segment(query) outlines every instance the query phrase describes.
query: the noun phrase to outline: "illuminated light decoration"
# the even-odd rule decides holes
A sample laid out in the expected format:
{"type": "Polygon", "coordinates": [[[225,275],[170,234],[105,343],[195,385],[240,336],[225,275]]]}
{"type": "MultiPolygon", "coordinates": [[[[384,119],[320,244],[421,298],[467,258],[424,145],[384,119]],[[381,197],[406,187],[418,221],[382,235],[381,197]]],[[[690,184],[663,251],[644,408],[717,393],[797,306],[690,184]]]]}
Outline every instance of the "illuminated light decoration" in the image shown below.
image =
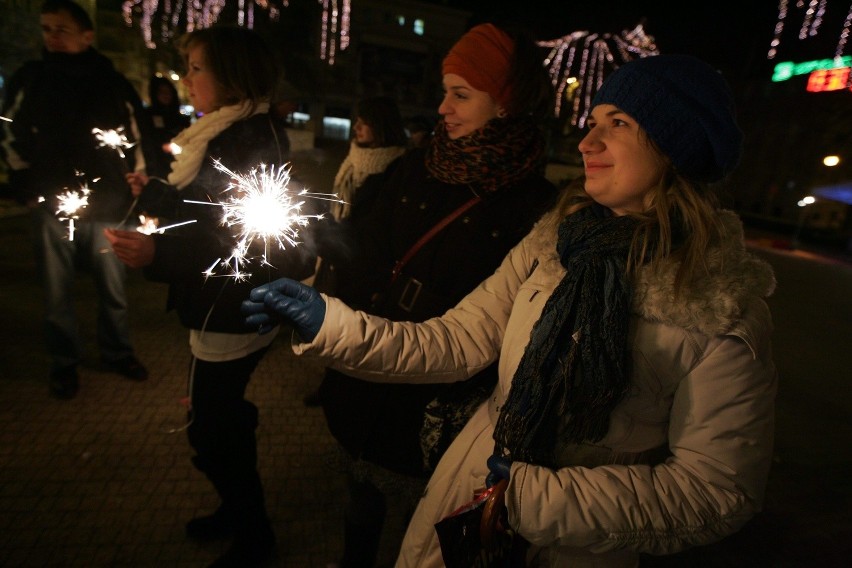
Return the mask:
{"type": "MultiPolygon", "coordinates": [[[[794,8],[800,10],[804,9],[804,15],[798,34],[798,40],[804,40],[819,34],[827,8],[828,0],[810,0],[806,2],[802,0],[797,0],[794,8]]],[[[766,58],[770,60],[777,56],[785,23],[791,9],[787,0],[779,0],[778,9],[778,14],[773,36],[766,58]]],[[[843,55],[852,23],[852,4],[850,4],[848,12],[841,30],[835,54],[838,58],[843,55]]]]}
{"type": "Polygon", "coordinates": [[[800,63],[786,62],[776,63],[771,80],[777,82],[787,80],[795,76],[808,74],[818,70],[827,70],[844,67],[852,67],[852,56],[844,56],[831,59],[825,59],[808,61],[800,63]]]}
{"type": "MultiPolygon", "coordinates": [[[[123,0],[122,5],[122,12],[125,23],[130,28],[133,24],[133,12],[141,13],[139,24],[146,47],[156,49],[156,43],[152,30],[158,23],[160,30],[159,41],[166,43],[184,31],[190,32],[196,29],[208,28],[216,23],[226,5],[226,0],[123,0]]],[[[238,0],[237,24],[242,27],[254,28],[255,6],[267,12],[271,20],[277,20],[280,14],[279,5],[286,8],[289,4],[288,0],[275,2],[271,0],[238,0]]]]}
{"type": "Polygon", "coordinates": [[[229,257],[217,259],[203,274],[209,277],[217,275],[216,270],[222,269],[229,273],[220,275],[240,280],[247,279],[251,275],[243,271],[243,266],[253,258],[249,256],[250,249],[255,242],[263,242],[263,251],[259,256],[262,265],[270,265],[267,259],[270,246],[276,245],[281,249],[298,245],[299,230],[308,224],[310,219],[322,219],[324,214],[302,214],[301,210],[305,200],[296,199],[302,197],[344,203],[336,194],[325,194],[311,193],[306,188],[294,194],[289,188],[290,176],[290,166],[286,165],[276,168],[261,164],[244,175],[232,171],[216,160],[213,167],[230,176],[231,180],[224,193],[230,193],[225,200],[218,202],[186,201],[190,203],[218,206],[223,207],[222,225],[237,228],[236,244],[229,257]]]}
{"type": "Polygon", "coordinates": [[[807,91],[812,92],[834,91],[848,88],[852,90],[849,83],[850,75],[850,67],[844,67],[840,68],[817,70],[812,72],[808,78],[807,91]]]}
{"type": "MultiPolygon", "coordinates": [[[[822,21],[822,16],[824,15],[826,0],[810,0],[809,4],[804,17],[798,36],[800,40],[815,36],[817,34],[822,21]]],[[[796,7],[800,7],[804,4],[800,0],[796,7]]]]}
{"type": "Polygon", "coordinates": [[[322,6],[320,48],[320,58],[330,65],[334,65],[337,48],[344,51],[349,46],[350,38],[351,0],[317,0],[322,6]],[[338,7],[342,2],[342,8],[338,7]]]}
{"type": "Polygon", "coordinates": [[[640,24],[631,30],[625,30],[618,34],[599,34],[586,31],[577,31],[554,40],[539,41],[538,46],[551,49],[544,61],[556,91],[554,113],[558,118],[562,113],[563,100],[572,103],[570,123],[579,127],[583,127],[588,116],[591,101],[606,76],[621,65],[633,59],[651,56],[659,54],[652,36],[646,34],[643,26],[640,24]]]}
{"type": "Polygon", "coordinates": [[[835,56],[837,58],[841,57],[845,49],[846,44],[850,33],[850,27],[852,27],[852,4],[850,4],[850,8],[845,19],[836,51],[835,56]]]}

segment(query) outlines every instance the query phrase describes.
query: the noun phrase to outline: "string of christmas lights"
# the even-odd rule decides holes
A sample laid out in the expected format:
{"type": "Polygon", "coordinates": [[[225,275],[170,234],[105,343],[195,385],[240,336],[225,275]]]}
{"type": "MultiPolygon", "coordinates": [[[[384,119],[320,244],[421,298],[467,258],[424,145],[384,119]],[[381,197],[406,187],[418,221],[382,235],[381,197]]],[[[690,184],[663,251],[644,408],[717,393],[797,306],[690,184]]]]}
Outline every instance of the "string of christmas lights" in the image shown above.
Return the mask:
{"type": "MultiPolygon", "coordinates": [[[[828,6],[828,0],[810,0],[806,2],[802,0],[797,0],[793,9],[804,10],[802,21],[798,34],[798,40],[804,40],[817,36],[822,26],[828,6]]],[[[777,55],[785,25],[791,10],[788,0],[779,0],[778,14],[773,36],[767,55],[767,59],[773,60],[777,55]]],[[[851,3],[842,27],[834,57],[839,59],[844,53],[852,24],[852,5],[851,3]]]]}
{"type": "Polygon", "coordinates": [[[618,34],[599,34],[586,31],[577,31],[554,40],[539,41],[538,46],[551,48],[543,64],[547,67],[556,92],[554,113],[557,117],[561,116],[563,101],[572,104],[570,121],[574,126],[583,127],[588,116],[591,101],[604,79],[610,72],[629,60],[659,54],[653,36],[646,35],[642,23],[631,30],[625,30],[618,34]]]}
{"type": "MultiPolygon", "coordinates": [[[[157,44],[152,30],[159,24],[159,42],[167,43],[177,34],[209,27],[216,23],[226,5],[226,0],[161,0],[124,0],[122,4],[122,15],[127,26],[132,26],[134,14],[139,13],[139,24],[146,47],[154,50],[157,44]]],[[[334,65],[336,52],[346,50],[350,42],[351,0],[316,0],[322,5],[320,58],[330,65],[334,65]]],[[[254,29],[256,7],[269,13],[270,20],[278,21],[282,9],[289,6],[289,0],[238,0],[237,25],[254,29]]]]}

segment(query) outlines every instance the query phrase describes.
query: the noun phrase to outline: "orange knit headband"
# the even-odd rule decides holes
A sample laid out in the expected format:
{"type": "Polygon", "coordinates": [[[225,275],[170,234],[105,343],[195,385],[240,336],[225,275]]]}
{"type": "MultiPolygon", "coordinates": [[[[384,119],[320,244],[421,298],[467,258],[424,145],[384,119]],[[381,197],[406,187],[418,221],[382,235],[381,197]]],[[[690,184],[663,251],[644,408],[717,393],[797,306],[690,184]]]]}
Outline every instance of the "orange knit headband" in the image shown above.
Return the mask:
{"type": "Polygon", "coordinates": [[[443,61],[442,70],[444,75],[452,73],[461,76],[475,89],[489,93],[499,104],[508,110],[511,94],[511,87],[507,82],[510,65],[514,50],[514,42],[507,34],[491,24],[481,24],[470,29],[451,49],[443,61]]]}

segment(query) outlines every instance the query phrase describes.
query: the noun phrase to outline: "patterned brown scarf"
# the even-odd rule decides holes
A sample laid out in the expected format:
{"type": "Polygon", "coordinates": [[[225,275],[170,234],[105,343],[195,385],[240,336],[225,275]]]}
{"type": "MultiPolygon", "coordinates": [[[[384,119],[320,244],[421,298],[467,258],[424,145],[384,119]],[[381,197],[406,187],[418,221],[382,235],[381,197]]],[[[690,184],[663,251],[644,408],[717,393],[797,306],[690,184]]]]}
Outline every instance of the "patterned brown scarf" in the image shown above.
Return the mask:
{"type": "Polygon", "coordinates": [[[525,117],[491,119],[485,126],[469,135],[453,140],[448,137],[444,123],[440,122],[436,125],[435,134],[426,152],[426,165],[431,174],[442,182],[454,184],[469,184],[476,190],[493,191],[519,181],[534,173],[543,173],[546,158],[544,138],[533,121],[525,117]]]}

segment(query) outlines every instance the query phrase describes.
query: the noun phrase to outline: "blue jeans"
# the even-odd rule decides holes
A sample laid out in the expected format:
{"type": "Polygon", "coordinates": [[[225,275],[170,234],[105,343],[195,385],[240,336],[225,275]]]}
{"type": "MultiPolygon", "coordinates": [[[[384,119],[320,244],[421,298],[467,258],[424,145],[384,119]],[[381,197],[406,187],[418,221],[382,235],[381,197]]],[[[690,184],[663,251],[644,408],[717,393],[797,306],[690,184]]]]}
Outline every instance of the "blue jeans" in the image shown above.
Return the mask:
{"type": "Polygon", "coordinates": [[[116,257],[103,233],[104,228],[112,225],[108,223],[76,220],[73,240],[69,239],[68,221],[60,222],[53,213],[42,207],[32,209],[36,263],[44,285],[46,310],[44,327],[47,349],[52,359],[52,370],[79,364],[83,356],[83,343],[75,310],[74,293],[77,264],[82,263],[91,271],[97,291],[97,341],[102,361],[110,364],[134,354],[130,340],[125,284],[126,270],[122,262],[116,257]]]}

